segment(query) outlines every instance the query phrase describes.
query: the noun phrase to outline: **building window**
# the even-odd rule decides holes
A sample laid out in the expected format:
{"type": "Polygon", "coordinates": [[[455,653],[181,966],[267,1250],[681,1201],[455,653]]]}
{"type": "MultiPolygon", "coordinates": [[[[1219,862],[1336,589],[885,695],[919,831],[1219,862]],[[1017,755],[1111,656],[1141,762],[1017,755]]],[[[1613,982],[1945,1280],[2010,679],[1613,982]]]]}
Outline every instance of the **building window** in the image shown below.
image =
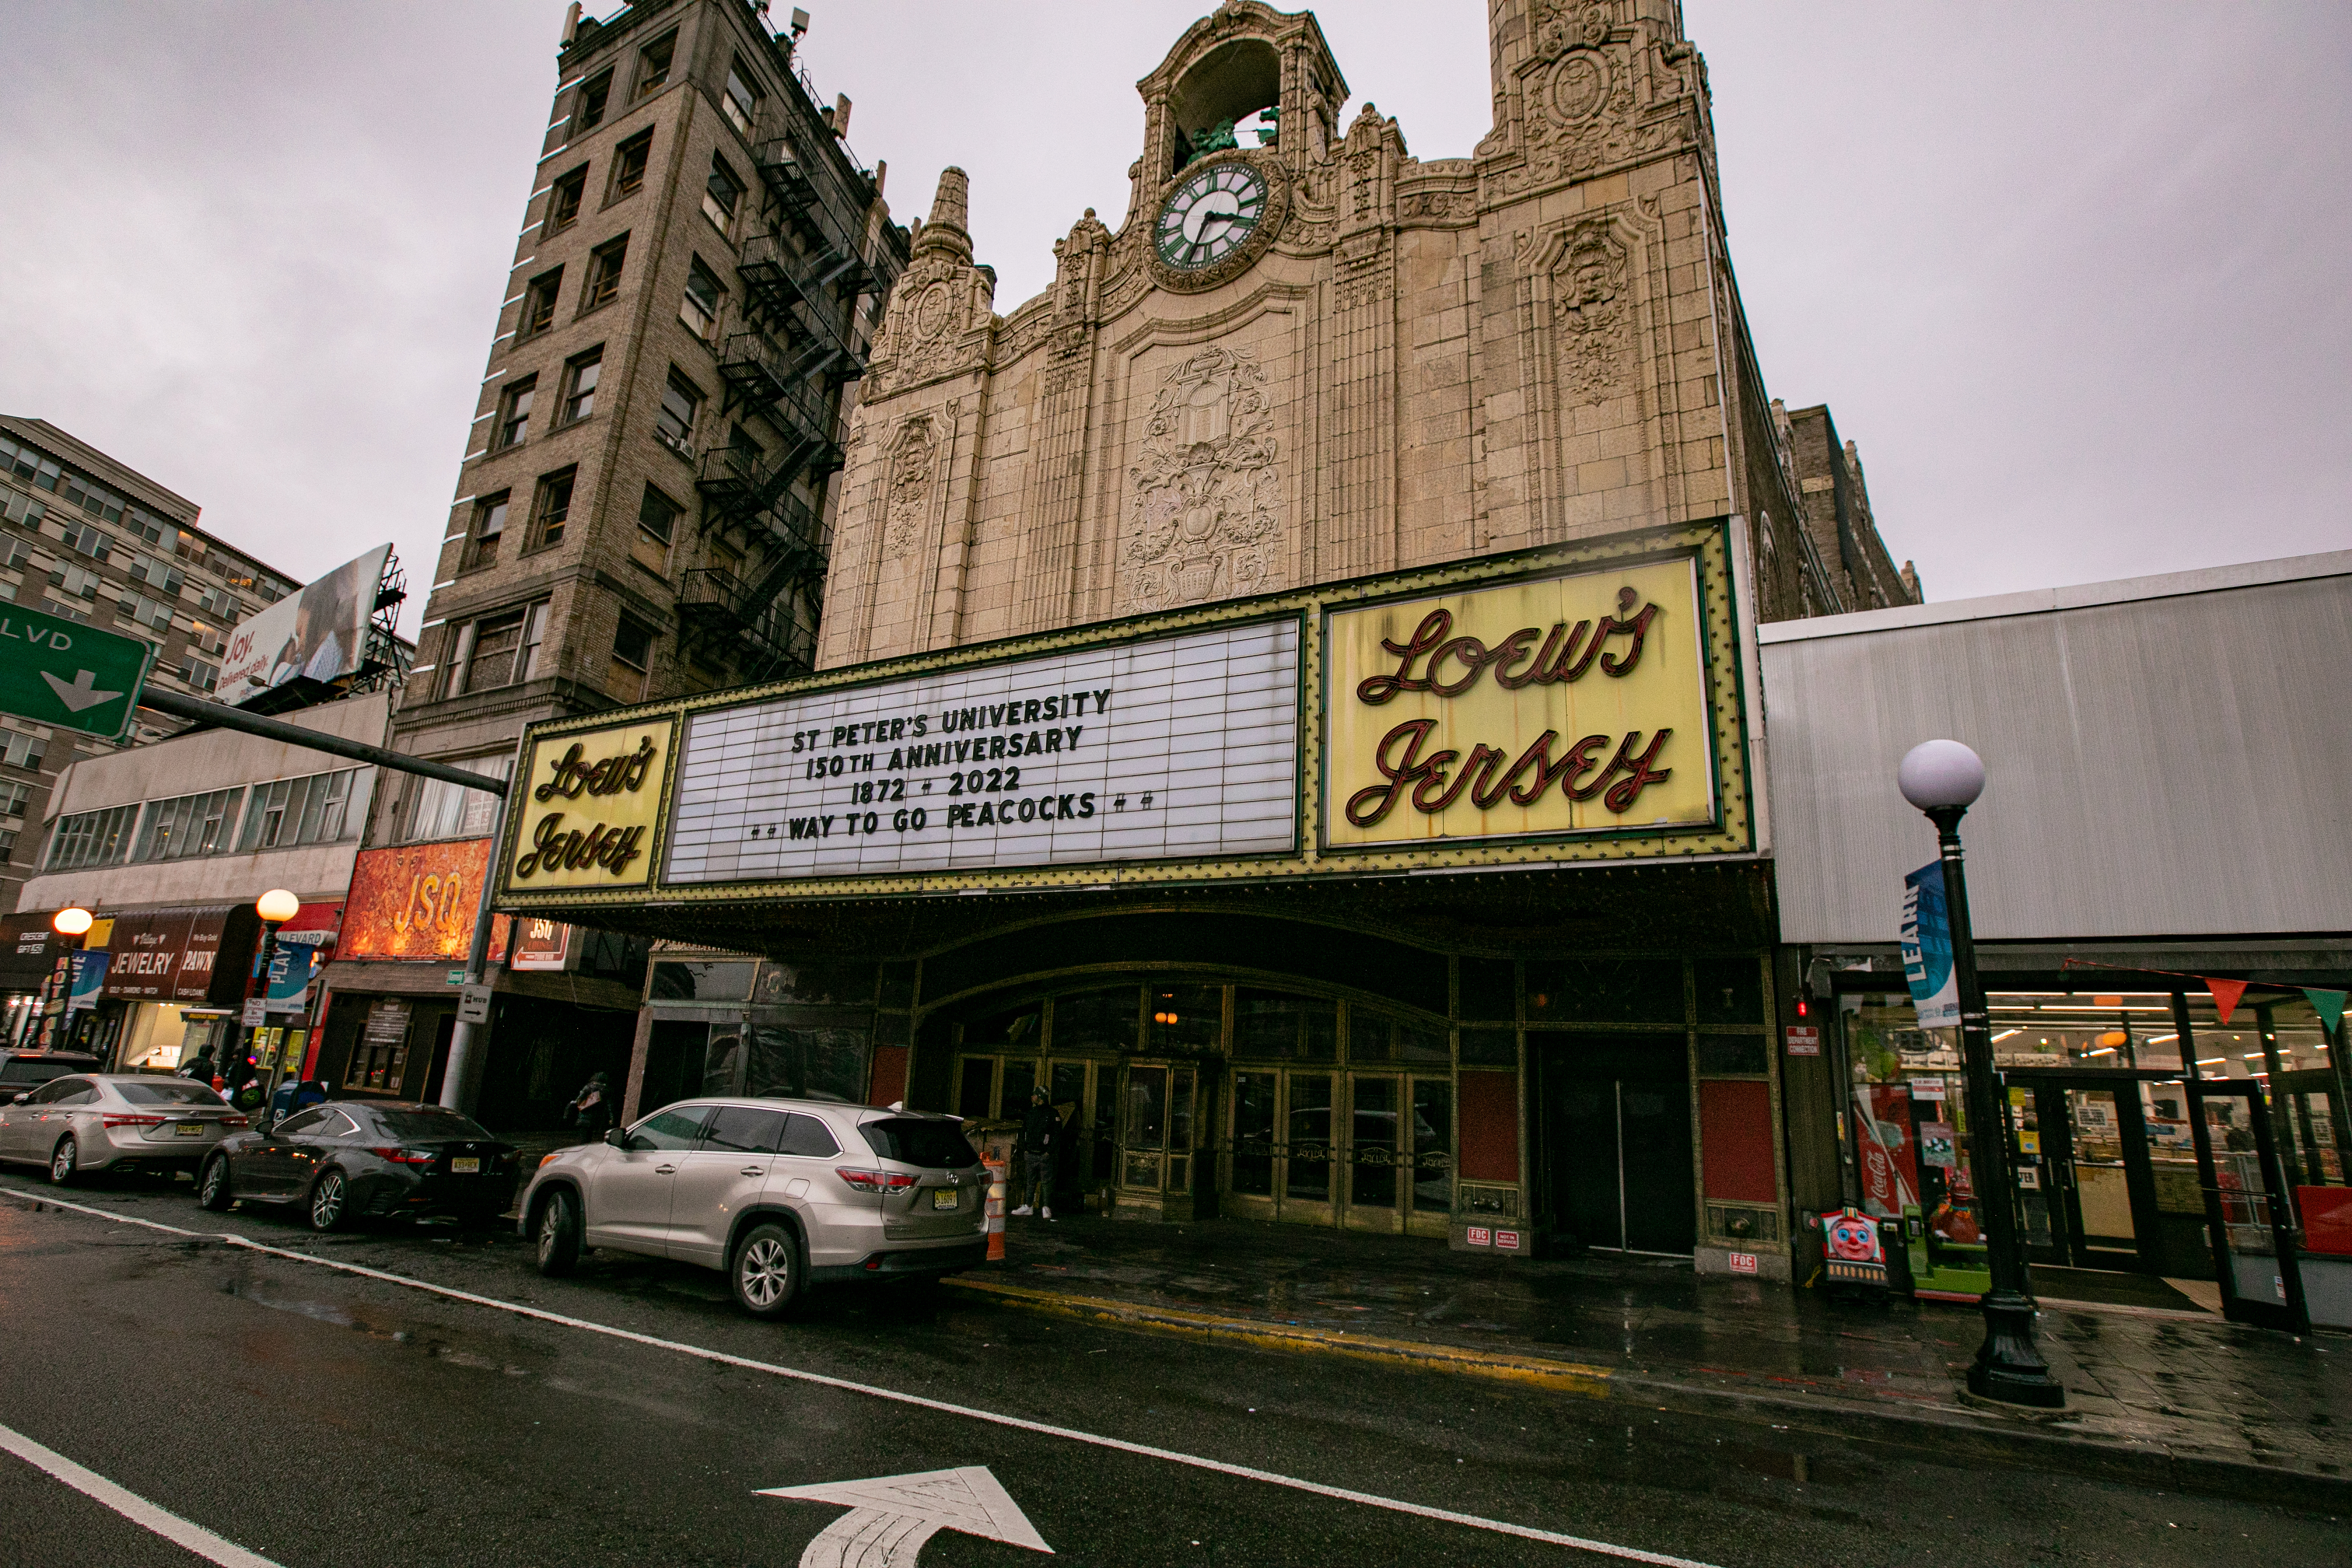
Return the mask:
{"type": "Polygon", "coordinates": [[[568,362],[566,373],[566,384],[561,423],[567,426],[587,417],[593,412],[596,390],[600,375],[602,349],[601,345],[568,362]]]}
{"type": "Polygon", "coordinates": [[[94,601],[104,581],[98,574],[81,567],[71,565],[62,565],[48,574],[49,584],[69,596],[94,601]]]}
{"type": "Polygon", "coordinates": [[[646,697],[654,629],[625,612],[620,616],[613,647],[606,686],[607,692],[624,701],[638,701],[646,697]]]}
{"type": "Polygon", "coordinates": [[[47,742],[40,738],[20,731],[0,731],[0,762],[11,766],[38,772],[47,742]]]}
{"type": "MultiPolygon", "coordinates": [[[[124,569],[129,576],[170,595],[177,595],[184,584],[184,575],[179,569],[160,559],[126,552],[127,562],[124,569]]],[[[17,562],[10,561],[0,564],[16,565],[17,562]]]]}
{"type": "Polygon", "coordinates": [[[677,521],[683,514],[683,508],[657,488],[648,482],[641,503],[637,536],[632,550],[633,558],[657,574],[666,573],[677,521]]]}
{"type": "Polygon", "coordinates": [[[0,439],[0,467],[45,491],[55,491],[62,476],[61,465],[34,448],[0,439]]]}
{"type": "Polygon", "coordinates": [[[579,90],[571,129],[571,139],[593,129],[604,121],[612,86],[613,72],[609,68],[586,81],[579,90]]]}
{"type": "Polygon", "coordinates": [[[148,808],[134,858],[141,862],[177,860],[208,856],[226,850],[232,841],[237,809],[245,791],[240,787],[154,802],[148,808]]]}
{"type": "Polygon", "coordinates": [[[184,682],[197,689],[209,692],[216,689],[220,675],[218,667],[189,655],[184,659],[179,673],[184,682]]]}
{"type": "Polygon", "coordinates": [[[110,546],[108,539],[97,530],[70,521],[61,523],[61,532],[66,543],[76,552],[103,563],[109,559],[110,546]]]}
{"type": "MultiPolygon", "coordinates": [[[[499,796],[488,791],[468,789],[438,780],[421,780],[409,816],[408,842],[487,836],[490,832],[499,804],[499,796]]],[[[441,759],[450,767],[504,782],[510,773],[513,758],[509,752],[486,757],[441,759]]]]}
{"type": "Polygon", "coordinates": [[[549,209],[541,229],[542,237],[557,233],[568,227],[578,219],[582,209],[588,170],[585,164],[555,181],[551,190],[549,209]]]}
{"type": "Polygon", "coordinates": [[[646,47],[641,55],[634,97],[640,100],[657,90],[667,83],[672,67],[677,35],[673,31],[646,47]]]}
{"type": "Polygon", "coordinates": [[[199,591],[198,598],[199,607],[207,615],[227,625],[234,626],[240,615],[240,605],[234,595],[225,588],[209,588],[199,591]]]}
{"type": "Polygon", "coordinates": [[[477,500],[466,549],[465,568],[469,570],[494,563],[498,555],[509,507],[510,492],[502,490],[494,495],[481,498],[477,500]]]}
{"type": "Polygon", "coordinates": [[[670,373],[657,417],[655,434],[658,439],[682,456],[689,454],[691,437],[701,396],[698,391],[674,369],[670,373]]]}
{"type": "Polygon", "coordinates": [[[536,390],[536,375],[531,375],[509,384],[502,394],[494,426],[491,447],[493,450],[502,450],[520,443],[526,437],[536,390]]]}
{"type": "Polygon", "coordinates": [[[159,630],[168,629],[172,622],[173,609],[160,602],[134,593],[124,593],[119,602],[120,616],[138,625],[159,630]]]}
{"type": "Polygon", "coordinates": [[[533,279],[528,286],[516,333],[517,342],[535,336],[548,330],[553,322],[563,270],[560,266],[533,279]]]}
{"type": "Polygon", "coordinates": [[[707,342],[716,342],[726,293],[718,279],[697,258],[691,260],[679,319],[698,337],[707,342]]]}
{"type": "Polygon", "coordinates": [[[121,861],[128,851],[140,807],[132,805],[68,816],[58,820],[52,837],[45,869],[52,871],[71,870],[115,865],[121,861]]]}
{"type": "Polygon", "coordinates": [[[740,58],[731,62],[722,99],[722,107],[730,121],[747,142],[754,141],[761,95],[747,82],[748,71],[740,58]]]}
{"type": "Polygon", "coordinates": [[[702,204],[704,215],[724,235],[732,237],[744,186],[720,157],[714,154],[702,204]]]}
{"type": "Polygon", "coordinates": [[[39,605],[43,613],[85,625],[95,625],[94,618],[79,602],[71,602],[46,595],[39,605]]]}
{"type": "Polygon", "coordinates": [[[577,467],[542,477],[539,482],[533,508],[531,549],[543,549],[559,543],[562,538],[572,497],[577,467]]]}
{"type": "Polygon", "coordinates": [[[255,785],[237,848],[240,853],[345,841],[357,837],[359,821],[351,809],[353,800],[364,797],[356,783],[366,769],[353,768],[255,785]]]}
{"type": "Polygon", "coordinates": [[[30,786],[19,782],[0,783],[0,817],[20,817],[26,813],[30,798],[30,786]]]}
{"type": "Polygon", "coordinates": [[[612,301],[617,295],[626,257],[629,236],[624,235],[592,252],[589,273],[580,309],[584,314],[612,301]]]}
{"type": "Polygon", "coordinates": [[[649,129],[620,144],[616,150],[610,190],[607,199],[608,205],[632,195],[642,186],[648,163],[653,132],[649,129]]]}
{"type": "Polygon", "coordinates": [[[530,605],[484,617],[455,627],[445,695],[451,697],[495,689],[530,680],[538,673],[550,603],[541,601],[530,605]]]}

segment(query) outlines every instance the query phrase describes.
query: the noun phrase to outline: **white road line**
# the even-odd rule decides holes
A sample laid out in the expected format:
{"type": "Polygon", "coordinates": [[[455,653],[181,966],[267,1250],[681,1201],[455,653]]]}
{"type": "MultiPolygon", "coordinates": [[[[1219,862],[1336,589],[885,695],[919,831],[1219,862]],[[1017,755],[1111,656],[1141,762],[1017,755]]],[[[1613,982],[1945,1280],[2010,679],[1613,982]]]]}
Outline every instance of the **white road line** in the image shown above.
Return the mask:
{"type": "MultiPolygon", "coordinates": [[[[1290,1476],[797,1369],[623,1329],[353,1264],[269,1246],[230,1233],[199,1232],[37,1194],[11,1191],[8,1196],[186,1237],[219,1240],[247,1250],[411,1289],[504,1312],[685,1355],[704,1361],[1051,1437],[1275,1486],[1313,1495],[1662,1568],[1714,1568],[1696,1561],[1329,1485],[1290,1476]]],[[[237,1561],[258,1563],[263,1560],[247,1557],[237,1561]]]]}
{"type": "Polygon", "coordinates": [[[13,1429],[0,1426],[0,1449],[5,1449],[139,1525],[224,1568],[279,1568],[277,1564],[152,1503],[13,1429]]]}

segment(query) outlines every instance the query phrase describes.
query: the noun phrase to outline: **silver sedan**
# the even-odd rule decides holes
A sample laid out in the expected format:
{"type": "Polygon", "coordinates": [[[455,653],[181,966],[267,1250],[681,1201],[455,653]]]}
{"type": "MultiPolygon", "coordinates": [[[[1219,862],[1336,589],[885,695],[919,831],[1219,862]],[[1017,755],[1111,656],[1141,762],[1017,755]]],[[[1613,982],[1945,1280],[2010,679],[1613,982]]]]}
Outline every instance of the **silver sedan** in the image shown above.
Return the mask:
{"type": "Polygon", "coordinates": [[[70,1184],[79,1175],[98,1171],[194,1171],[226,1132],[246,1129],[249,1119],[223,1101],[207,1085],[189,1079],[135,1074],[61,1077],[0,1103],[0,1161],[46,1164],[53,1184],[70,1184]]]}

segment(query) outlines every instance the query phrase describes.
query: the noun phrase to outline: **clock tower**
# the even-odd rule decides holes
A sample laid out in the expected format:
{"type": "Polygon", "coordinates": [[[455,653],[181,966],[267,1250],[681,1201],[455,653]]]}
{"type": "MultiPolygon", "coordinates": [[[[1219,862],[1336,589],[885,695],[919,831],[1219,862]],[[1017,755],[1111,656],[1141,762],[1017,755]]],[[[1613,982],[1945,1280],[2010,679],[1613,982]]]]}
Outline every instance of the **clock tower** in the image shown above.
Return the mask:
{"type": "Polygon", "coordinates": [[[1759,616],[1769,619],[1845,607],[1808,532],[1787,429],[1763,389],[1726,249],[1704,68],[1672,0],[1489,0],[1495,127],[1467,157],[1416,159],[1399,124],[1351,93],[1313,16],[1232,0],[1188,29],[1139,88],[1146,109],[1144,142],[1116,231],[1087,209],[1058,243],[1053,287],[999,315],[992,271],[972,258],[964,173],[948,169],[878,331],[849,438],[818,659],[834,667],[1657,525],[1736,514],[1759,616]]]}

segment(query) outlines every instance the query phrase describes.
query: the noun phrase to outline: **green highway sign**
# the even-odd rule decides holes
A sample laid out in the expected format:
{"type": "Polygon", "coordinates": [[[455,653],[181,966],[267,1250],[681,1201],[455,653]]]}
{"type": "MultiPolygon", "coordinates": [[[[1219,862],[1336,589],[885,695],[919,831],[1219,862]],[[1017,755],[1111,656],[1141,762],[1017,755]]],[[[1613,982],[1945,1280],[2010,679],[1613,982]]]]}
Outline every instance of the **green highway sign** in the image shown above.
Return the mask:
{"type": "Polygon", "coordinates": [[[37,723],[113,739],[126,734],[155,649],[150,643],[9,605],[0,605],[0,711],[37,723]]]}

